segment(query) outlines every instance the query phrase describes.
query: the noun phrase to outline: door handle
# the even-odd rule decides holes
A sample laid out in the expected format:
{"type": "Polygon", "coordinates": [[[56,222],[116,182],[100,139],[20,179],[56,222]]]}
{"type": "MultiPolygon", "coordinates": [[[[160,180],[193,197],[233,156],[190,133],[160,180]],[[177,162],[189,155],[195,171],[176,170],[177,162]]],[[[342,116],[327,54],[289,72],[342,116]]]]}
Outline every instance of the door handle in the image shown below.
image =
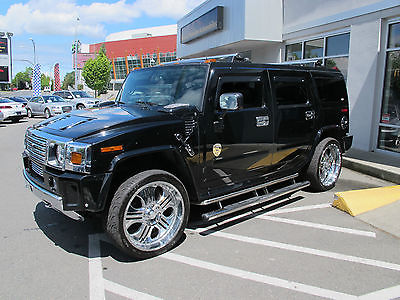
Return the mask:
{"type": "Polygon", "coordinates": [[[311,111],[306,111],[305,114],[305,120],[311,120],[315,118],[315,111],[313,110],[309,110],[311,111]]]}
{"type": "Polygon", "coordinates": [[[257,116],[256,118],[255,116],[256,122],[256,127],[267,127],[269,124],[269,116],[257,116]]]}

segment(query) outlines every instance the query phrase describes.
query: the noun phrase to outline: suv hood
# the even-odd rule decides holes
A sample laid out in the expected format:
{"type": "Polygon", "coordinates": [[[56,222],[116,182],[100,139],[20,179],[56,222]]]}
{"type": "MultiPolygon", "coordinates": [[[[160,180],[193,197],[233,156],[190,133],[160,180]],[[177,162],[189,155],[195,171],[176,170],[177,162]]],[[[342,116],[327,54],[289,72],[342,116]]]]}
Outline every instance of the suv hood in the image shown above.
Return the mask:
{"type": "Polygon", "coordinates": [[[158,121],[171,119],[171,115],[154,109],[137,106],[138,107],[113,107],[104,109],[78,110],[49,119],[34,125],[34,128],[54,135],[70,138],[75,140],[83,137],[87,137],[107,129],[111,129],[137,123],[153,122],[158,121]]]}

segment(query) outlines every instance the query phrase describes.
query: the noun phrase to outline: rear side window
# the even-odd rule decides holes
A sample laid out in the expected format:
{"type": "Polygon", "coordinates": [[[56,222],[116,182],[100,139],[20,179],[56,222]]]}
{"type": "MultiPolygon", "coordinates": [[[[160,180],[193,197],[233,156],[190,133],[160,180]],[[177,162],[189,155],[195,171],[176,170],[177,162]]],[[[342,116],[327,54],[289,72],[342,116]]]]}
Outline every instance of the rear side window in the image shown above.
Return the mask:
{"type": "Polygon", "coordinates": [[[321,103],[339,103],[347,100],[347,95],[345,82],[342,78],[328,77],[314,77],[314,79],[318,92],[321,103]]]}
{"type": "Polygon", "coordinates": [[[297,77],[278,77],[276,75],[273,79],[274,83],[276,100],[278,105],[310,105],[310,94],[308,86],[306,82],[305,78],[297,77]]]}

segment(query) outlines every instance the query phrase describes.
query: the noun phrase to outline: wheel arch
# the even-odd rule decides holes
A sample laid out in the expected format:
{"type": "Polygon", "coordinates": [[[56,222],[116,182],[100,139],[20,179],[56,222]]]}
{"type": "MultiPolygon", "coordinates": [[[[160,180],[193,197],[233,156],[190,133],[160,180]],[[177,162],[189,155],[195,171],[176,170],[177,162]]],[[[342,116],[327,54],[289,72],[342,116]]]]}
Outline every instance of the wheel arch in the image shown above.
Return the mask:
{"type": "Polygon", "coordinates": [[[176,176],[184,185],[189,195],[189,199],[193,202],[197,201],[198,195],[194,182],[194,178],[186,161],[180,152],[172,146],[164,146],[157,149],[145,149],[130,151],[117,156],[112,160],[109,171],[112,175],[110,179],[110,183],[107,195],[105,199],[104,208],[107,210],[113,195],[121,184],[130,177],[138,173],[146,170],[157,169],[168,172],[176,176]]]}

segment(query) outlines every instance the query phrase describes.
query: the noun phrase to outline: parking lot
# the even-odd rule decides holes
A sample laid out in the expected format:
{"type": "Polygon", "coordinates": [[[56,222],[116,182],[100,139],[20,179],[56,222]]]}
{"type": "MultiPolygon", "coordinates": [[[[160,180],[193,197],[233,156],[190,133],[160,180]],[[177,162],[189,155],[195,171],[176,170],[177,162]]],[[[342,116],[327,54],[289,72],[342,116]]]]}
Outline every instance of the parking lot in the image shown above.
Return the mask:
{"type": "Polygon", "coordinates": [[[335,190],[323,193],[298,192],[288,198],[222,222],[208,226],[197,221],[194,215],[182,241],[178,247],[159,257],[143,261],[134,261],[112,246],[94,219],[80,224],[46,208],[24,186],[21,157],[25,128],[42,119],[36,118],[18,123],[0,122],[1,217],[2,241],[0,248],[1,258],[0,299],[154,299],[271,299],[294,298],[298,299],[333,298],[391,299],[400,297],[400,240],[330,206],[335,192],[362,188],[377,187],[393,184],[344,169],[335,190]]]}

